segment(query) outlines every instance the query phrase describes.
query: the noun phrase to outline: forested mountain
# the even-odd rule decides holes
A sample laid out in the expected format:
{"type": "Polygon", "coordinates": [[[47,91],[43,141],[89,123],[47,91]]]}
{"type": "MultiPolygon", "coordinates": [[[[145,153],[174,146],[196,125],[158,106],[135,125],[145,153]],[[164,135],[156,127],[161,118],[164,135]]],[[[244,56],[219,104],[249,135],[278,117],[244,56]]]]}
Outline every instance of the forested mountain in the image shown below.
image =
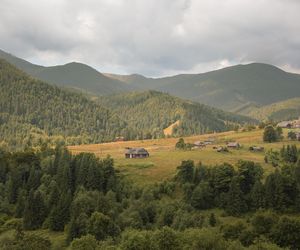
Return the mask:
{"type": "Polygon", "coordinates": [[[134,86],[139,86],[145,89],[154,89],[172,94],[179,97],[188,99],[220,108],[226,110],[235,111],[245,105],[257,105],[261,106],[295,97],[299,97],[300,89],[300,79],[299,75],[288,73],[271,65],[256,63],[245,65],[239,65],[201,74],[185,74],[155,79],[138,77],[134,75],[125,76],[107,75],[118,79],[134,86]]]}
{"type": "Polygon", "coordinates": [[[11,145],[23,145],[27,143],[33,143],[34,139],[31,136],[38,135],[39,140],[46,136],[56,136],[58,135],[66,137],[67,143],[86,143],[108,141],[112,140],[117,136],[124,135],[127,125],[114,114],[102,106],[97,104],[80,94],[73,93],[45,83],[30,77],[5,61],[0,59],[0,141],[4,140],[11,145]]]}
{"type": "Polygon", "coordinates": [[[194,102],[188,101],[163,93],[155,91],[147,91],[143,92],[135,92],[103,97],[100,98],[99,102],[113,110],[132,127],[139,131],[141,130],[146,137],[154,136],[161,136],[163,129],[177,121],[179,121],[179,126],[175,126],[174,131],[174,135],[178,136],[204,133],[212,131],[222,131],[232,129],[239,124],[248,123],[255,123],[254,120],[246,117],[237,115],[194,102]]]}
{"type": "Polygon", "coordinates": [[[245,112],[245,114],[260,120],[269,120],[278,121],[294,119],[300,117],[300,98],[293,98],[281,102],[277,102],[260,108],[253,108],[249,110],[251,111],[245,112]]]}
{"type": "Polygon", "coordinates": [[[176,96],[241,114],[247,114],[254,108],[263,106],[293,98],[299,97],[300,89],[300,77],[299,75],[286,72],[274,66],[260,63],[253,63],[245,65],[238,65],[222,69],[200,74],[184,74],[160,78],[148,78],[138,74],[124,75],[111,74],[109,73],[102,74],[94,69],[87,65],[75,62],[51,67],[46,67],[35,65],[0,50],[0,57],[5,59],[30,75],[39,79],[61,86],[74,88],[82,92],[97,95],[107,95],[133,91],[154,90],[165,92],[176,96]]]}
{"type": "Polygon", "coordinates": [[[60,86],[77,89],[85,93],[96,95],[104,95],[108,94],[119,93],[132,90],[133,88],[129,86],[129,85],[117,80],[115,80],[105,76],[96,70],[89,66],[81,63],[74,62],[63,65],[54,66],[50,67],[45,67],[33,64],[9,54],[5,52],[0,50],[0,57],[6,60],[18,68],[32,76],[41,80],[60,86]]]}

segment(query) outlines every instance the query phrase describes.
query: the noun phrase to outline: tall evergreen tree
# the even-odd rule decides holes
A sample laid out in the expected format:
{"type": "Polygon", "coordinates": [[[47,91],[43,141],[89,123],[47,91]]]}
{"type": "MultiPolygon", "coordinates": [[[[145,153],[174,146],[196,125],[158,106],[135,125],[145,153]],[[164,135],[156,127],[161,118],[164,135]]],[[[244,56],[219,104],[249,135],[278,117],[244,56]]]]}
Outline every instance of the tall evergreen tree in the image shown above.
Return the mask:
{"type": "Polygon", "coordinates": [[[244,197],[240,187],[240,177],[236,177],[233,177],[231,182],[229,191],[227,195],[227,199],[226,210],[230,215],[234,215],[237,216],[241,214],[242,213],[247,211],[247,205],[244,197]]]}

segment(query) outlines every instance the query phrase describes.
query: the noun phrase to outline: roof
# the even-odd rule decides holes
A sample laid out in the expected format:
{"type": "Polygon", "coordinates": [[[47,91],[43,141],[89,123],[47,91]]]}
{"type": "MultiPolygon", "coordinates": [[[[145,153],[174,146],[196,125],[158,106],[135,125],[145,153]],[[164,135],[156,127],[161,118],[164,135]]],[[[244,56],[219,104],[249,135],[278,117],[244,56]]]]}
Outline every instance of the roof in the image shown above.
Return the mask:
{"type": "Polygon", "coordinates": [[[237,142],[230,142],[226,144],[228,145],[226,146],[231,147],[237,147],[241,145],[237,142]]]}
{"type": "Polygon", "coordinates": [[[199,146],[203,145],[204,143],[200,141],[196,141],[195,140],[194,145],[199,146]]]}
{"type": "Polygon", "coordinates": [[[292,124],[292,122],[288,121],[283,121],[277,124],[278,127],[285,127],[293,125],[292,124]]]}
{"type": "Polygon", "coordinates": [[[127,150],[126,148],[125,154],[149,154],[147,150],[143,148],[128,148],[127,150]]]}

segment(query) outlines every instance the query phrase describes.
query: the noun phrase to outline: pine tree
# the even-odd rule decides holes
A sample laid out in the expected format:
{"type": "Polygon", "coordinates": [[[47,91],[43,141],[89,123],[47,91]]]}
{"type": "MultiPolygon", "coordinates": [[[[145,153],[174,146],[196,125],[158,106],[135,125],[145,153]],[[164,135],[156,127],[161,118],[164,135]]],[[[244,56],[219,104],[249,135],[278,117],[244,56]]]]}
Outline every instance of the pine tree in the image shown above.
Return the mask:
{"type": "Polygon", "coordinates": [[[66,193],[63,192],[60,196],[58,203],[52,209],[49,216],[49,228],[54,231],[63,231],[64,229],[65,224],[69,221],[70,215],[70,206],[72,199],[71,190],[66,193]]]}
{"type": "Polygon", "coordinates": [[[267,178],[265,184],[265,196],[266,206],[273,209],[280,210],[284,208],[284,205],[283,200],[284,202],[283,184],[281,175],[277,169],[274,173],[270,174],[267,178]]]}
{"type": "Polygon", "coordinates": [[[278,139],[277,133],[273,126],[270,125],[270,126],[265,127],[263,137],[263,141],[271,143],[272,142],[276,142],[278,139]]]}
{"type": "Polygon", "coordinates": [[[229,191],[227,195],[227,198],[226,211],[231,215],[237,216],[244,212],[246,212],[247,208],[246,202],[240,187],[240,178],[238,177],[233,177],[231,182],[229,191]]]}
{"type": "Polygon", "coordinates": [[[44,221],[46,214],[46,209],[42,195],[39,191],[30,190],[27,202],[25,206],[23,218],[24,222],[24,228],[27,229],[36,229],[40,227],[44,221]]]}
{"type": "Polygon", "coordinates": [[[27,195],[27,191],[23,189],[20,189],[19,192],[17,202],[16,204],[15,215],[16,218],[21,218],[23,215],[26,203],[27,195]]]}
{"type": "Polygon", "coordinates": [[[252,208],[256,210],[257,209],[263,208],[265,205],[265,196],[264,187],[260,180],[257,180],[254,185],[251,191],[251,204],[252,208]]]}

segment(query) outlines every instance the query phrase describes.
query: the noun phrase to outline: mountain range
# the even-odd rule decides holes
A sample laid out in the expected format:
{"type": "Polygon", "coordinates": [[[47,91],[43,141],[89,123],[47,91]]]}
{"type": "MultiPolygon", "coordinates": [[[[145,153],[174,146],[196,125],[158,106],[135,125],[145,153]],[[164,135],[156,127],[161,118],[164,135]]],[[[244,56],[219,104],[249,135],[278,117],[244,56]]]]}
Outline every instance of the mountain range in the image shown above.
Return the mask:
{"type": "MultiPolygon", "coordinates": [[[[106,96],[126,93],[134,91],[142,92],[140,91],[154,90],[166,93],[188,100],[204,104],[227,111],[250,116],[256,119],[261,118],[268,119],[274,117],[278,120],[284,119],[288,110],[297,110],[298,106],[291,106],[296,102],[287,100],[300,97],[300,75],[286,72],[272,65],[260,63],[254,63],[243,65],[237,65],[205,73],[197,74],[184,74],[159,78],[150,78],[138,74],[126,75],[122,75],[107,73],[102,73],[85,64],[74,62],[50,67],[46,67],[33,64],[3,51],[0,51],[0,58],[3,58],[9,62],[33,77],[55,85],[73,89],[94,96],[106,96]],[[269,106],[282,101],[284,103],[276,106],[284,111],[277,110],[277,115],[266,114],[267,111],[273,110],[266,107],[264,116],[256,113],[262,111],[265,106],[269,106]]],[[[295,117],[298,113],[293,111],[291,116],[295,117]]]]}
{"type": "Polygon", "coordinates": [[[107,77],[99,72],[93,68],[87,65],[81,63],[73,62],[62,65],[53,66],[47,67],[34,64],[0,50],[0,58],[4,59],[18,68],[35,78],[63,87],[75,89],[81,91],[79,92],[88,93],[94,95],[103,95],[119,93],[123,92],[127,92],[133,90],[134,88],[120,81],[107,77]]]}
{"type": "Polygon", "coordinates": [[[236,126],[256,122],[255,120],[190,101],[183,100],[177,97],[155,91],[147,91],[139,93],[134,92],[100,97],[94,101],[85,95],[49,84],[30,76],[4,60],[0,58],[0,142],[13,148],[38,145],[42,143],[65,143],[69,144],[96,143],[112,141],[121,136],[126,140],[131,139],[141,139],[163,137],[163,130],[174,122],[179,121],[173,132],[175,136],[198,134],[213,131],[224,131],[232,129],[236,126]]]}
{"type": "Polygon", "coordinates": [[[218,70],[200,74],[185,74],[168,77],[153,79],[137,75],[119,76],[121,75],[106,74],[107,76],[124,82],[134,87],[139,87],[145,89],[154,89],[159,91],[166,92],[179,97],[202,103],[229,111],[243,111],[243,107],[268,105],[272,103],[285,100],[290,98],[299,97],[300,89],[300,76],[296,74],[288,73],[274,66],[260,63],[252,63],[245,65],[238,65],[218,70]]]}

